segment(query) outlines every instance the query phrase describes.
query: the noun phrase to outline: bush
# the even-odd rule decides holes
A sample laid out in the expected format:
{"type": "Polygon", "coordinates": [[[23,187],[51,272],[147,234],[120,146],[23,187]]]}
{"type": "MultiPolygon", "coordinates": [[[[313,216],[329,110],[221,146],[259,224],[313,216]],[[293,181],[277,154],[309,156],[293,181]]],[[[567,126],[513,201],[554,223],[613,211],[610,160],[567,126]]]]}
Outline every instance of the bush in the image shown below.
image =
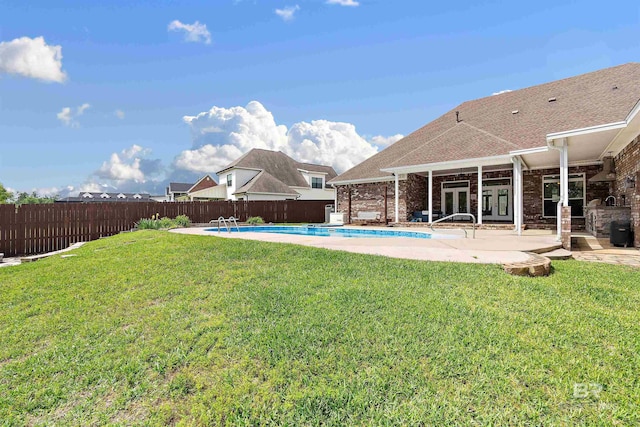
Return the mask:
{"type": "Polygon", "coordinates": [[[152,219],[144,218],[138,221],[136,225],[138,229],[157,229],[159,228],[156,220],[152,219]]]}
{"type": "Polygon", "coordinates": [[[175,226],[174,220],[171,219],[167,217],[164,217],[156,221],[159,223],[158,228],[165,229],[176,227],[175,226]]]}
{"type": "Polygon", "coordinates": [[[160,218],[158,213],[157,215],[152,215],[152,219],[144,218],[139,220],[136,225],[138,229],[166,229],[178,227],[188,227],[191,223],[190,219],[185,215],[180,215],[174,219],[166,217],[160,218]]]}
{"type": "Polygon", "coordinates": [[[264,220],[259,216],[255,216],[257,217],[249,217],[246,222],[251,225],[262,224],[264,223],[264,220]]]}
{"type": "Polygon", "coordinates": [[[188,227],[191,225],[191,221],[189,217],[185,215],[180,215],[175,218],[174,222],[176,226],[181,227],[188,227]]]}

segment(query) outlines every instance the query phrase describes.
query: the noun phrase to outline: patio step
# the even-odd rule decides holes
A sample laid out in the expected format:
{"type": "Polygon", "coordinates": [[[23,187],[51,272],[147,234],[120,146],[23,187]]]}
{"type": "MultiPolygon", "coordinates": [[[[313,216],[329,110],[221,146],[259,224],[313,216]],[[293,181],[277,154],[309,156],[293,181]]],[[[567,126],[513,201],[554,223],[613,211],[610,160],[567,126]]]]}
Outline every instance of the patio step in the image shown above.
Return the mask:
{"type": "Polygon", "coordinates": [[[560,248],[547,252],[539,254],[541,255],[548,258],[552,260],[563,260],[570,259],[573,257],[572,252],[565,250],[567,249],[560,248]]]}
{"type": "Polygon", "coordinates": [[[544,256],[533,253],[526,253],[530,256],[527,261],[503,264],[504,271],[510,274],[520,276],[529,276],[534,277],[547,276],[550,274],[551,264],[551,260],[544,256]]]}

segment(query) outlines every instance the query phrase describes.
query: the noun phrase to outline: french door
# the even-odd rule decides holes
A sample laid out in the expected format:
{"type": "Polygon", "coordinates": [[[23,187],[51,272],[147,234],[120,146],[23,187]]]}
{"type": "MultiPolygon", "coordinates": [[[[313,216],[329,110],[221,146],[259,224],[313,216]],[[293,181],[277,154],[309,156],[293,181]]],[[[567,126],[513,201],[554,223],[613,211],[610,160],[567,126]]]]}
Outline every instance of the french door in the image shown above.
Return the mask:
{"type": "Polygon", "coordinates": [[[493,183],[489,180],[486,185],[483,185],[482,200],[482,210],[483,220],[512,221],[513,219],[512,196],[512,185],[497,180],[493,183]]]}
{"type": "MultiPolygon", "coordinates": [[[[459,181],[457,182],[444,182],[442,185],[442,199],[443,215],[445,216],[457,213],[469,213],[469,181],[459,181]]],[[[466,217],[460,217],[460,219],[466,219],[466,217]]]]}

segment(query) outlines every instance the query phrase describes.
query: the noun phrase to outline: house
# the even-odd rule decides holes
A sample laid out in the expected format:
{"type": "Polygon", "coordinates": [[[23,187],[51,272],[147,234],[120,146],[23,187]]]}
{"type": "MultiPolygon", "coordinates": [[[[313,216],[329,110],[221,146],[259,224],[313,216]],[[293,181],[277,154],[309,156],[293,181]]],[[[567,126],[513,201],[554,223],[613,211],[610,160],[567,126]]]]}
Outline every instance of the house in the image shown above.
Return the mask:
{"type": "Polygon", "coordinates": [[[166,201],[177,201],[178,198],[187,196],[189,189],[193,187],[194,183],[186,183],[170,182],[166,189],[166,194],[167,198],[166,201]]]}
{"type": "Polygon", "coordinates": [[[194,184],[187,192],[186,197],[191,201],[223,200],[225,199],[226,192],[224,188],[219,187],[210,175],[205,175],[194,184]]]}
{"type": "Polygon", "coordinates": [[[635,245],[639,246],[640,202],[640,113],[640,63],[630,63],[540,85],[465,102],[329,182],[337,188],[337,210],[351,218],[361,211],[380,211],[397,224],[410,220],[414,211],[424,211],[428,220],[433,221],[435,212],[473,214],[479,224],[489,223],[510,224],[519,234],[524,227],[556,229],[565,247],[570,246],[570,229],[593,231],[610,215],[630,220],[636,231],[635,245]],[[603,207],[605,200],[617,206],[603,207]]]}
{"type": "Polygon", "coordinates": [[[298,162],[282,152],[259,149],[252,149],[217,173],[219,179],[221,191],[225,189],[225,200],[334,200],[335,190],[326,183],[337,175],[333,168],[329,166],[298,162]]]}
{"type": "Polygon", "coordinates": [[[84,203],[107,202],[148,202],[153,201],[148,193],[134,193],[112,192],[80,192],[77,197],[68,197],[56,200],[56,202],[80,202],[84,203]]]}

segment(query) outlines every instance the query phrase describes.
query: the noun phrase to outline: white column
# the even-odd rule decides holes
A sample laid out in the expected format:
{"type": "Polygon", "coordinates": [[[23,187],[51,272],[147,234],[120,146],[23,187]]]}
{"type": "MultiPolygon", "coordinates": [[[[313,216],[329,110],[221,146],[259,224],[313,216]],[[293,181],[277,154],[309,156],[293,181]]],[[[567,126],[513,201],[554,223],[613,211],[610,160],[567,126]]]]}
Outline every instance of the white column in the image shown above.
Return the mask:
{"type": "Polygon", "coordinates": [[[482,224],[482,195],[483,191],[482,166],[480,166],[482,165],[478,166],[478,174],[477,207],[477,224],[482,224]]]}
{"type": "MultiPolygon", "coordinates": [[[[569,206],[568,201],[568,147],[567,138],[562,138],[564,139],[554,141],[555,148],[560,151],[560,201],[562,206],[569,206]]],[[[559,204],[557,208],[557,237],[558,241],[561,241],[561,209],[559,204]]]]}
{"type": "Polygon", "coordinates": [[[523,207],[522,198],[523,194],[522,187],[522,163],[518,157],[513,157],[513,204],[514,222],[515,230],[519,236],[522,234],[523,213],[523,207]]]}
{"type": "Polygon", "coordinates": [[[395,222],[398,223],[399,221],[399,175],[400,174],[396,173],[394,174],[395,178],[395,192],[394,190],[395,196],[395,222]]]}
{"type": "Polygon", "coordinates": [[[428,170],[428,207],[429,223],[433,223],[433,174],[432,170],[428,170]]]}

